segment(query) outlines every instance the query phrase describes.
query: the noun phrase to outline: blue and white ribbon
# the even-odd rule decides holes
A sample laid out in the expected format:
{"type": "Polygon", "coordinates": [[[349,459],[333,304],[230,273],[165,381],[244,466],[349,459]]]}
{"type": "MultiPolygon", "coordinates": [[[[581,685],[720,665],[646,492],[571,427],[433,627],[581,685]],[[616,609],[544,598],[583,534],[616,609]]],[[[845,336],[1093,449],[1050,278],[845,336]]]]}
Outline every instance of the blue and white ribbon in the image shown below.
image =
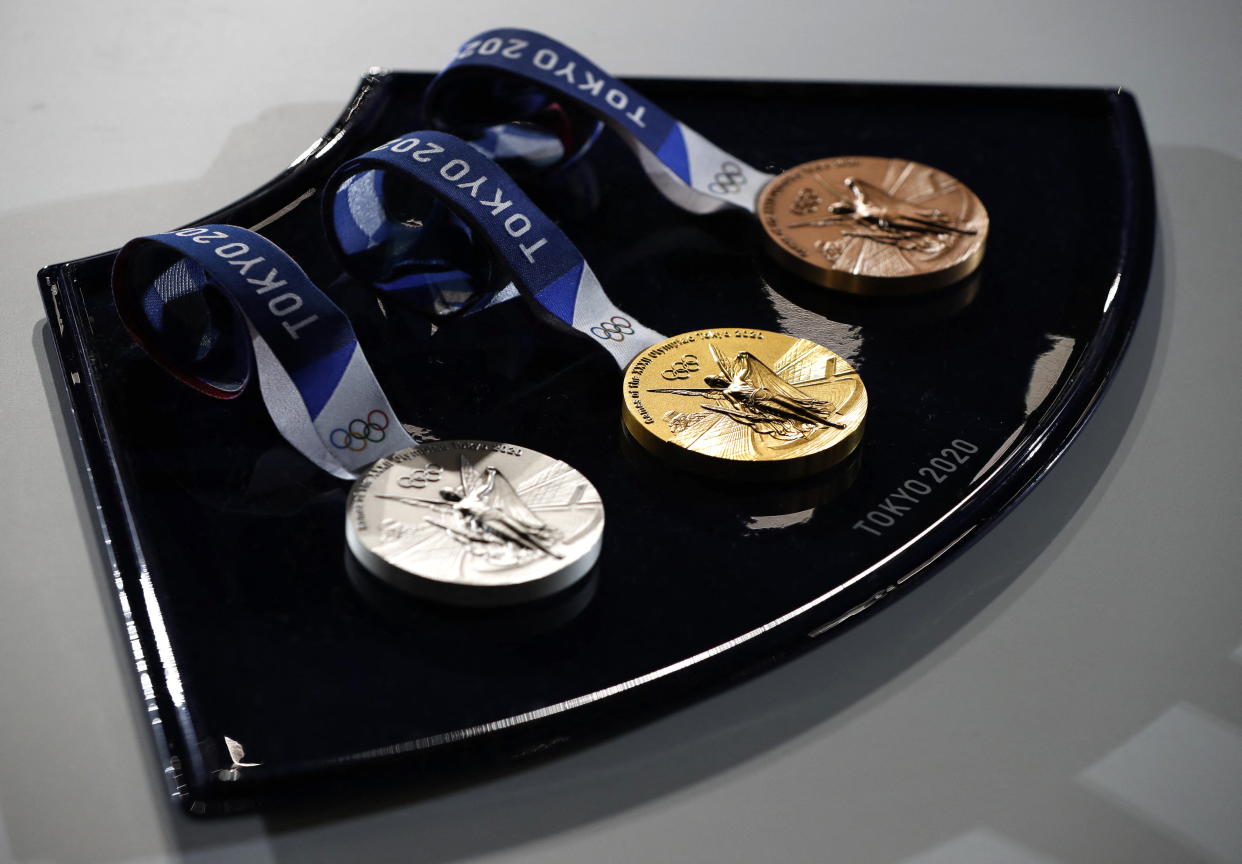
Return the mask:
{"type": "MultiPolygon", "coordinates": [[[[346,199],[351,220],[380,226],[393,222],[393,197],[413,197],[421,188],[448,206],[501,260],[518,289],[554,318],[586,334],[607,349],[619,366],[624,366],[640,350],[664,338],[612,304],[578,249],[495,162],[467,143],[445,132],[420,131],[403,135],[343,164],[326,184],[323,201],[325,222],[339,247],[343,247],[338,220],[342,198],[346,199]],[[393,180],[404,178],[408,188],[399,196],[393,194],[393,180]],[[384,195],[369,195],[367,190],[387,189],[384,195]],[[355,179],[372,175],[366,182],[355,179]]],[[[513,294],[502,290],[490,302],[502,302],[513,294]]]]}
{"type": "MultiPolygon", "coordinates": [[[[402,202],[401,213],[390,213],[387,219],[379,219],[385,196],[381,172],[362,172],[351,177],[333,199],[332,227],[350,273],[374,287],[384,297],[421,313],[444,317],[470,310],[497,288],[490,284],[488,268],[477,257],[471,230],[435,199],[402,202]]],[[[567,154],[562,139],[544,127],[523,120],[488,126],[478,130],[470,144],[500,164],[514,166],[523,171],[543,171],[558,165],[567,154]]]]}
{"type": "Polygon", "coordinates": [[[772,176],[725,152],[569,47],[542,34],[524,29],[503,28],[486,31],[466,41],[452,60],[429,87],[424,101],[429,116],[434,117],[438,105],[452,99],[451,86],[459,70],[494,70],[535,83],[564,97],[569,103],[581,106],[619,133],[635,153],[657,188],[672,202],[693,213],[707,213],[732,206],[754,212],[756,197],[772,176]]]}
{"type": "Polygon", "coordinates": [[[322,468],[341,478],[354,478],[377,459],[415,443],[402,426],[364,356],[346,316],[277,245],[250,231],[235,226],[211,224],[137,238],[124,245],[113,266],[112,285],[118,313],[139,344],[176,377],[205,393],[224,399],[240,395],[257,369],[262,396],[276,427],[289,443],[322,468]],[[248,329],[249,351],[241,338],[238,314],[248,329]]]}
{"type": "Polygon", "coordinates": [[[501,165],[518,165],[531,170],[546,170],[558,164],[567,154],[567,149],[562,139],[536,124],[525,121],[516,121],[486,127],[469,143],[501,165]]]}
{"type": "Polygon", "coordinates": [[[432,316],[447,316],[466,310],[476,303],[488,287],[489,275],[486,262],[478,259],[471,230],[439,202],[408,202],[401,212],[389,214],[385,204],[386,192],[381,171],[361,172],[348,178],[333,199],[332,228],[346,266],[352,274],[374,287],[382,296],[432,316]]]}

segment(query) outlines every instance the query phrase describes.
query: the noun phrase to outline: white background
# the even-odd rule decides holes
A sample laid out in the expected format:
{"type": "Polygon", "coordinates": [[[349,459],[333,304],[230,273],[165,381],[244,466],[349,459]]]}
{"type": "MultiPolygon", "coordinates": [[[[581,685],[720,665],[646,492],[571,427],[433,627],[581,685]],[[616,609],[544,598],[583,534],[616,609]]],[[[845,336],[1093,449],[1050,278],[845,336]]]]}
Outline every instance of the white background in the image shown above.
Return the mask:
{"type": "Polygon", "coordinates": [[[0,565],[0,860],[31,862],[230,861],[781,862],[1146,862],[1242,860],[1242,472],[1238,334],[1242,331],[1242,4],[1218,3],[637,2],[301,3],[4,3],[0,7],[0,356],[5,504],[0,565]],[[113,248],[133,236],[192,220],[267,181],[331,124],[368,66],[435,70],[471,32],[508,23],[552,32],[617,74],[1122,85],[1138,95],[1156,160],[1160,229],[1150,297],[1131,350],[1099,412],[1048,480],[980,543],[903,599],[799,660],[644,727],[530,770],[422,800],[341,788],[342,804],[300,814],[192,822],[167,803],[75,473],[64,457],[63,426],[51,387],[34,276],[39,266],[113,248]]]}

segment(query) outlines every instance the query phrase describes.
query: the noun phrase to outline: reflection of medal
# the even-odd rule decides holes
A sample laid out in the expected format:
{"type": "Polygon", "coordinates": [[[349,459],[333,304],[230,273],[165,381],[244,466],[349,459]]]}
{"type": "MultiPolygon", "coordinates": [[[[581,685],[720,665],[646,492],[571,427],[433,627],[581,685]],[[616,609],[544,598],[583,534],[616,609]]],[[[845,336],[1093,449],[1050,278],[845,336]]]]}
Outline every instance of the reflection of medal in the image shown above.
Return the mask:
{"type": "Polygon", "coordinates": [[[840,462],[854,450],[861,439],[868,398],[860,377],[844,359],[812,341],[763,330],[725,328],[690,332],[667,339],[640,353],[627,367],[623,380],[624,422],[637,443],[687,469],[726,478],[768,480],[805,476],[840,462]]]}
{"type": "Polygon", "coordinates": [[[349,495],[346,517],[347,542],[355,557],[376,577],[406,592],[434,600],[472,606],[501,605],[544,597],[575,583],[591,570],[600,553],[604,516],[602,500],[591,482],[569,465],[527,448],[481,441],[441,441],[405,449],[381,459],[356,481],[349,495]]]}
{"type": "Polygon", "coordinates": [[[803,278],[835,289],[857,293],[898,293],[939,288],[956,282],[974,271],[982,260],[988,227],[988,215],[982,203],[968,188],[949,175],[921,163],[877,157],[843,157],[804,163],[777,176],[761,191],[756,209],[766,235],[768,250],[778,262],[803,278]]]}

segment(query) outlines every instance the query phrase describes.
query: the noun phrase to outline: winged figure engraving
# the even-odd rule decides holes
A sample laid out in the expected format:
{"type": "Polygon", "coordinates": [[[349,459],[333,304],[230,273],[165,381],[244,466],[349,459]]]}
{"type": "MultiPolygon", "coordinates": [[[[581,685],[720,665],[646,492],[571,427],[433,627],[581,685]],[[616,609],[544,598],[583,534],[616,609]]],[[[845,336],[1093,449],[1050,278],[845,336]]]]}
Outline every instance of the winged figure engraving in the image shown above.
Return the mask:
{"type": "Polygon", "coordinates": [[[676,432],[686,431],[712,416],[723,417],[757,434],[782,441],[797,441],[823,428],[845,429],[845,425],[834,418],[854,390],[853,371],[835,373],[835,357],[829,369],[827,358],[814,358],[797,346],[780,359],[777,372],[749,352],[741,350],[731,359],[722,356],[712,344],[709,349],[719,373],[705,375],[703,388],[661,388],[648,391],[706,398],[700,407],[711,415],[670,412],[665,419],[676,432]],[[813,397],[804,387],[834,383],[838,385],[819,395],[826,398],[813,397]],[[800,382],[796,383],[782,376],[781,371],[800,382]]]}
{"type": "Polygon", "coordinates": [[[488,466],[482,473],[463,456],[460,463],[460,486],[439,489],[440,499],[385,495],[379,497],[433,510],[433,515],[426,517],[425,522],[440,529],[457,542],[465,545],[472,553],[486,557],[494,564],[520,564],[542,554],[559,559],[564,556],[552,548],[562,540],[560,533],[545,522],[530,508],[503,473],[494,466],[488,466]]]}
{"type": "Polygon", "coordinates": [[[817,181],[838,197],[826,207],[828,215],[793,224],[789,228],[824,227],[839,223],[852,223],[853,227],[842,232],[842,237],[862,239],[897,247],[902,250],[935,254],[944,250],[951,235],[976,235],[977,231],[962,227],[960,222],[933,208],[929,209],[918,206],[924,201],[951,191],[955,186],[936,186],[927,192],[903,198],[894,194],[901,180],[892,185],[893,193],[862,179],[847,177],[842,181],[848,194],[842,195],[817,176],[817,181]]]}

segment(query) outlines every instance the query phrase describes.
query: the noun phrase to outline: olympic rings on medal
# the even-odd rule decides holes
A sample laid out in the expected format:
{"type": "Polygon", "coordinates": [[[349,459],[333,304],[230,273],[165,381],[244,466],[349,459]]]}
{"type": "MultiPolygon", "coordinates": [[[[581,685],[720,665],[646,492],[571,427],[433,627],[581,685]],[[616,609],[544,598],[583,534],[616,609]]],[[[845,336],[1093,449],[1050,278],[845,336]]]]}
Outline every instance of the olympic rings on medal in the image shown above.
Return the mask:
{"type": "Polygon", "coordinates": [[[687,380],[692,373],[700,370],[700,364],[695,354],[685,354],[683,358],[672,363],[670,368],[666,369],[661,372],[661,376],[666,380],[687,380]]]}
{"type": "Polygon", "coordinates": [[[732,161],[725,161],[721,165],[712,182],[708,184],[708,190],[716,194],[729,195],[740,191],[741,187],[747,183],[747,179],[740,165],[732,161]]]}
{"type": "Polygon", "coordinates": [[[332,444],[338,449],[347,449],[354,452],[360,452],[366,449],[369,443],[378,443],[385,439],[390,420],[387,414],[378,408],[370,412],[365,419],[357,418],[351,420],[346,428],[339,427],[331,431],[329,438],[332,444]]]}
{"type": "Polygon", "coordinates": [[[435,464],[430,464],[424,467],[415,468],[410,474],[398,478],[397,484],[404,488],[424,489],[429,483],[438,483],[442,476],[443,468],[435,464]]]}
{"type": "Polygon", "coordinates": [[[626,335],[633,335],[635,331],[631,321],[619,315],[614,315],[609,321],[605,321],[591,328],[590,332],[602,340],[624,341],[626,335]]]}

